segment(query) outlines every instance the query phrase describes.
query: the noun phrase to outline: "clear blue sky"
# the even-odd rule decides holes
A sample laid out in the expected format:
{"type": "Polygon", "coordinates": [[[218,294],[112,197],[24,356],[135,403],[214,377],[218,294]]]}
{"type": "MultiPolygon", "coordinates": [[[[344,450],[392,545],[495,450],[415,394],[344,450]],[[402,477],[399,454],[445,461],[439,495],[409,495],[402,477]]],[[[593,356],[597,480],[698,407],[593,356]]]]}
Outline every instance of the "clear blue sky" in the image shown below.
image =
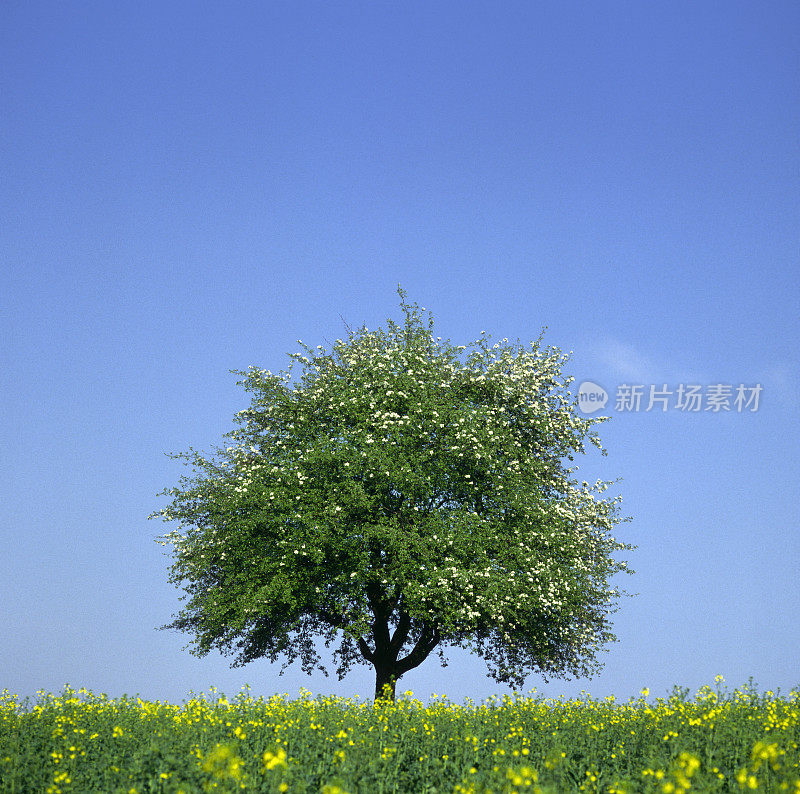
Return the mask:
{"type": "MultiPolygon", "coordinates": [[[[0,686],[22,695],[72,686],[176,701],[213,685],[232,696],[247,682],[256,694],[311,692],[370,696],[373,674],[360,666],[342,682],[260,661],[232,671],[225,656],[196,659],[183,650],[188,636],[154,629],[178,612],[180,591],[167,582],[169,557],[153,539],[173,526],[146,519],[187,469],[163,453],[215,447],[249,401],[229,369],[285,369],[299,339],[313,347],[345,336],[343,322],[373,330],[402,318],[396,285],[434,315],[437,335],[461,345],[488,333],[528,344],[547,325],[544,342],[575,353],[566,371],[602,386],[611,395],[600,432],[609,453],[578,460],[580,479],[615,479],[630,521],[617,536],[639,547],[626,556],[637,573],[618,582],[637,596],[622,601],[603,674],[591,680],[525,682],[548,696],[666,694],[676,684],[696,689],[722,674],[732,689],[752,677],[761,690],[800,685],[799,359],[800,143],[800,7],[792,2],[559,3],[542,3],[105,3],[5,2],[0,10],[0,529],[0,686]],[[623,384],[763,385],[758,411],[616,411],[614,393],[623,384]]],[[[478,658],[453,653],[445,670],[434,657],[400,681],[400,690],[482,699],[499,691],[478,658]]]]}

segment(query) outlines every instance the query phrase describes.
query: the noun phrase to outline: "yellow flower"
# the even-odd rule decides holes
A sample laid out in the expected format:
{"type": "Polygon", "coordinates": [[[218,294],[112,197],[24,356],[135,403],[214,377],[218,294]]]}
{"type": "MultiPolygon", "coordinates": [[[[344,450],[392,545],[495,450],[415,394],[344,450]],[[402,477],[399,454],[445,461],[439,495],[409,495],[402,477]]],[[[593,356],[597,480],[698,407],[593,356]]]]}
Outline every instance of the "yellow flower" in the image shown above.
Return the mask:
{"type": "Polygon", "coordinates": [[[265,769],[270,770],[274,769],[280,766],[286,767],[286,751],[282,748],[280,748],[274,753],[270,751],[265,751],[262,757],[262,762],[265,769]]]}
{"type": "Polygon", "coordinates": [[[758,786],[758,779],[753,775],[748,773],[747,768],[742,768],[736,775],[737,782],[741,788],[745,788],[756,789],[758,786]]]}
{"type": "Polygon", "coordinates": [[[221,779],[228,778],[239,780],[242,774],[241,768],[244,762],[241,758],[236,755],[231,747],[227,745],[217,744],[208,754],[200,767],[214,777],[221,779]]]}
{"type": "Polygon", "coordinates": [[[696,772],[700,765],[699,759],[695,756],[687,752],[682,752],[679,757],[679,762],[683,767],[687,777],[691,777],[696,772]]]}

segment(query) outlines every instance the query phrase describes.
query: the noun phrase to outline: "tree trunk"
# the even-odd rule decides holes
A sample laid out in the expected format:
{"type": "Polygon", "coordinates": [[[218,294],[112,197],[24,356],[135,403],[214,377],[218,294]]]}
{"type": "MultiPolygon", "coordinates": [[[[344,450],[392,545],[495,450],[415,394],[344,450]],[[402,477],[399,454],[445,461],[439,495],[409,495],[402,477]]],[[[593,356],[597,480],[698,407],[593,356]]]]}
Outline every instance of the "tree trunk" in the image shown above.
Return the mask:
{"type": "Polygon", "coordinates": [[[412,625],[409,615],[401,609],[394,635],[390,635],[388,618],[391,610],[385,607],[371,594],[370,599],[375,615],[372,626],[373,650],[363,636],[358,639],[358,646],[363,658],[374,666],[376,678],[375,699],[395,702],[396,681],[408,671],[420,665],[441,640],[438,630],[429,624],[423,623],[420,634],[410,653],[403,659],[398,658],[411,629],[412,625]]]}
{"type": "Polygon", "coordinates": [[[375,667],[376,678],[375,697],[376,702],[381,699],[385,699],[389,702],[394,702],[395,700],[397,678],[389,667],[375,667]]]}

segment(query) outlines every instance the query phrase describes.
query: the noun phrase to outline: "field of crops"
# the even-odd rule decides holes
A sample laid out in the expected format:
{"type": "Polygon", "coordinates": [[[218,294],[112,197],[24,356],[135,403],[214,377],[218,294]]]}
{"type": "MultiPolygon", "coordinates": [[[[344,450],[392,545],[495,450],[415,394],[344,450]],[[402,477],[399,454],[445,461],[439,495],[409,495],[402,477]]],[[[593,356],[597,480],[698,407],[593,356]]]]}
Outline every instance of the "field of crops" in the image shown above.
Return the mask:
{"type": "Polygon", "coordinates": [[[408,692],[394,704],[323,698],[277,696],[255,699],[245,690],[231,701],[213,691],[178,705],[126,697],[116,699],[68,688],[59,696],[39,692],[36,702],[20,701],[6,691],[0,698],[0,791],[56,794],[235,791],[324,793],[439,792],[462,794],[469,792],[666,792],[800,792],[800,692],[759,694],[751,684],[727,693],[718,677],[715,690],[706,686],[693,696],[677,687],[665,698],[648,699],[649,692],[623,703],[608,699],[555,700],[526,695],[458,705],[436,697],[427,707],[408,692]]]}

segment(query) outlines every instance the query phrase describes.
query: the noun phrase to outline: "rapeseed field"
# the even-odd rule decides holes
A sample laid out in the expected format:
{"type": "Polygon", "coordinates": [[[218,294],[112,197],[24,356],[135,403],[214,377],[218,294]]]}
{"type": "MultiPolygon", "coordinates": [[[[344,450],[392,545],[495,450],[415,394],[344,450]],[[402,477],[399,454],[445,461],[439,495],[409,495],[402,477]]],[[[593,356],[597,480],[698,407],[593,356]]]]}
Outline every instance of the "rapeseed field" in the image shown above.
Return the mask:
{"type": "Polygon", "coordinates": [[[176,705],[127,697],[116,699],[66,687],[61,695],[38,692],[36,702],[22,701],[5,691],[0,696],[0,794],[39,792],[46,794],[121,794],[219,792],[312,792],[316,794],[407,792],[461,794],[489,794],[584,792],[619,794],[623,792],[800,792],[800,689],[784,696],[768,691],[760,695],[750,683],[728,694],[718,676],[714,690],[706,685],[690,699],[688,690],[676,687],[670,696],[648,700],[648,689],[626,702],[604,699],[553,700],[534,695],[496,698],[477,704],[469,700],[459,705],[437,696],[426,706],[409,691],[394,703],[315,697],[304,690],[296,700],[283,695],[255,699],[247,688],[231,701],[214,690],[176,705]]]}

